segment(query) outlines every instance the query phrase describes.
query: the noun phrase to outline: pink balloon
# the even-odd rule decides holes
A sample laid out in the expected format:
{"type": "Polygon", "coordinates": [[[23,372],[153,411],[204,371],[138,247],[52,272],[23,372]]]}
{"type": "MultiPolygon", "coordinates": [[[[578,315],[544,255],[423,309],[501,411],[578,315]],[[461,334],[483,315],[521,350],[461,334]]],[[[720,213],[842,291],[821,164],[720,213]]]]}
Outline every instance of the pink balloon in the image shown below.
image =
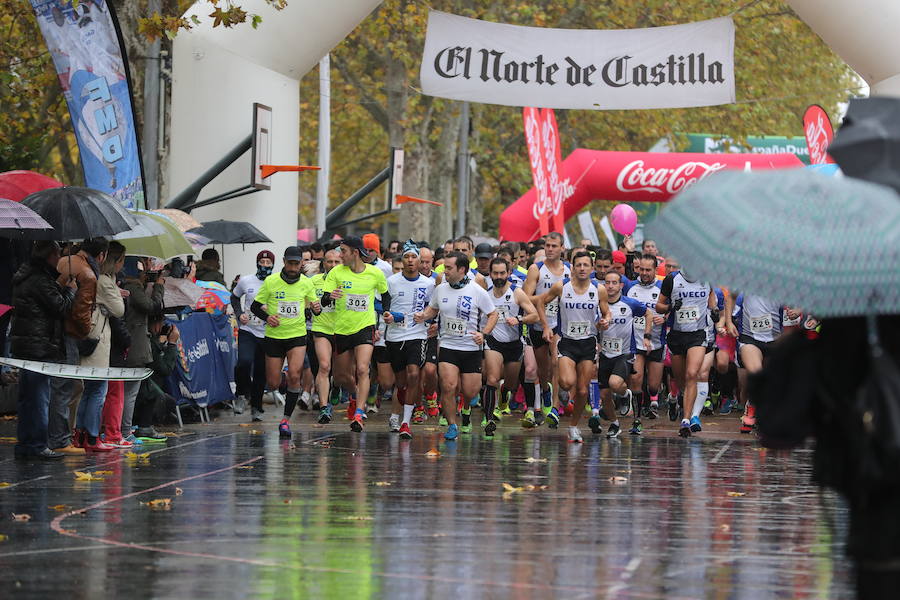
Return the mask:
{"type": "Polygon", "coordinates": [[[635,231],[638,218],[634,209],[629,204],[617,204],[610,213],[610,219],[613,229],[617,232],[623,235],[630,235],[635,231]]]}

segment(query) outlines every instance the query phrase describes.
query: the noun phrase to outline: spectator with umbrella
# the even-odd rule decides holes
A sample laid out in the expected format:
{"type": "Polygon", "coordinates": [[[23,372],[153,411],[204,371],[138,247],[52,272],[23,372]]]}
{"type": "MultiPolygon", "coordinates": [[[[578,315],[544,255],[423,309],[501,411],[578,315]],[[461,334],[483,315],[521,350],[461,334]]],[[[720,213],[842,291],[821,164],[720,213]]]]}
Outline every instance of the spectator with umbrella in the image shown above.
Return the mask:
{"type": "MultiPolygon", "coordinates": [[[[60,245],[52,241],[42,241],[35,243],[28,261],[22,265],[13,278],[14,290],[12,302],[15,308],[10,333],[12,357],[29,360],[56,362],[63,361],[66,354],[65,345],[64,322],[72,308],[78,284],[72,279],[62,286],[59,282],[59,273],[56,268],[60,258],[60,245]]],[[[39,372],[23,369],[19,373],[17,443],[15,449],[16,458],[37,458],[48,460],[61,459],[64,455],[48,448],[48,414],[51,394],[50,377],[39,372]]]]}
{"type": "Polygon", "coordinates": [[[196,263],[196,279],[202,281],[215,281],[225,285],[224,275],[221,271],[220,258],[218,251],[213,248],[209,248],[204,250],[201,256],[201,260],[196,263]]]}

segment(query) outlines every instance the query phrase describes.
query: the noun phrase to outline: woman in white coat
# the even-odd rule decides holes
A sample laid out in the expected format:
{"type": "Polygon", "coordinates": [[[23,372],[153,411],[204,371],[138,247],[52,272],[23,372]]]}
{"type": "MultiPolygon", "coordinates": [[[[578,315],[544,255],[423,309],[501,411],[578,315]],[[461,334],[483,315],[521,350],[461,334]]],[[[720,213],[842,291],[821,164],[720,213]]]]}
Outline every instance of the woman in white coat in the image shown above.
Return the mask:
{"type": "MultiPolygon", "coordinates": [[[[109,368],[111,341],[110,316],[120,318],[124,315],[125,307],[120,288],[116,285],[115,274],[121,269],[124,262],[125,247],[117,242],[111,242],[110,246],[97,278],[96,302],[91,315],[92,327],[87,339],[98,340],[95,349],[89,355],[81,357],[80,364],[83,367],[109,368]]],[[[95,451],[113,450],[113,446],[106,445],[99,438],[102,409],[106,392],[105,387],[103,393],[89,397],[85,395],[79,404],[76,417],[75,437],[76,443],[80,442],[85,448],[95,451]]]]}

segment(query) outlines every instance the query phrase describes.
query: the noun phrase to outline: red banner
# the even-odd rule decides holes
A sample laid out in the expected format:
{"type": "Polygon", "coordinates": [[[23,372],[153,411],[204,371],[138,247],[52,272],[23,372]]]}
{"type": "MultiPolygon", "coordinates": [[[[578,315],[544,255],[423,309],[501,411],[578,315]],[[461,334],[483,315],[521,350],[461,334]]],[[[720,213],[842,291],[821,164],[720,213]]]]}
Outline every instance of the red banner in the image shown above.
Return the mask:
{"type": "Polygon", "coordinates": [[[807,108],[803,117],[803,125],[809,151],[810,163],[814,165],[819,164],[834,163],[833,159],[827,154],[827,149],[834,137],[833,127],[827,114],[821,106],[813,104],[807,108]]]}
{"type": "Polygon", "coordinates": [[[537,191],[532,200],[535,218],[541,236],[549,232],[549,213],[551,200],[544,162],[544,153],[542,147],[541,122],[539,109],[532,107],[524,107],[523,112],[524,129],[533,179],[534,187],[537,191]]]}
{"type": "Polygon", "coordinates": [[[564,221],[562,213],[562,207],[565,197],[566,188],[568,181],[563,181],[560,176],[560,170],[562,162],[559,134],[555,114],[553,109],[542,109],[540,113],[541,127],[541,147],[544,154],[544,162],[550,198],[550,207],[551,227],[553,231],[562,232],[564,221]]]}
{"type": "MultiPolygon", "coordinates": [[[[748,170],[803,167],[803,163],[793,154],[721,154],[618,152],[577,149],[562,162],[559,171],[561,194],[560,214],[564,222],[575,215],[594,199],[622,202],[665,202],[681,190],[715,172],[724,169],[743,169],[748,170]]],[[[500,236],[502,240],[529,241],[540,237],[541,233],[536,193],[533,187],[500,215],[500,236]]]]}

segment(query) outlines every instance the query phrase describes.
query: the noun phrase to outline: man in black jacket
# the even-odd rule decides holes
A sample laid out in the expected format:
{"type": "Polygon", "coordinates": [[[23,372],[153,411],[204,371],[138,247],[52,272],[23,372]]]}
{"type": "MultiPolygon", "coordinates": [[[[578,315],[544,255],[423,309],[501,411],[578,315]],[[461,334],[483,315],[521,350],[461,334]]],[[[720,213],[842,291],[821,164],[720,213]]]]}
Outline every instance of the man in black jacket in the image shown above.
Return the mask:
{"type": "MultiPolygon", "coordinates": [[[[46,362],[64,362],[65,356],[64,321],[73,306],[76,286],[73,279],[66,288],[58,284],[59,273],[56,268],[60,255],[59,244],[51,241],[36,242],[29,261],[23,264],[13,278],[13,301],[14,311],[10,335],[11,351],[14,358],[46,362]]],[[[41,373],[22,369],[19,376],[18,419],[16,458],[60,459],[65,455],[48,449],[48,415],[50,400],[50,377],[41,373]]]]}

